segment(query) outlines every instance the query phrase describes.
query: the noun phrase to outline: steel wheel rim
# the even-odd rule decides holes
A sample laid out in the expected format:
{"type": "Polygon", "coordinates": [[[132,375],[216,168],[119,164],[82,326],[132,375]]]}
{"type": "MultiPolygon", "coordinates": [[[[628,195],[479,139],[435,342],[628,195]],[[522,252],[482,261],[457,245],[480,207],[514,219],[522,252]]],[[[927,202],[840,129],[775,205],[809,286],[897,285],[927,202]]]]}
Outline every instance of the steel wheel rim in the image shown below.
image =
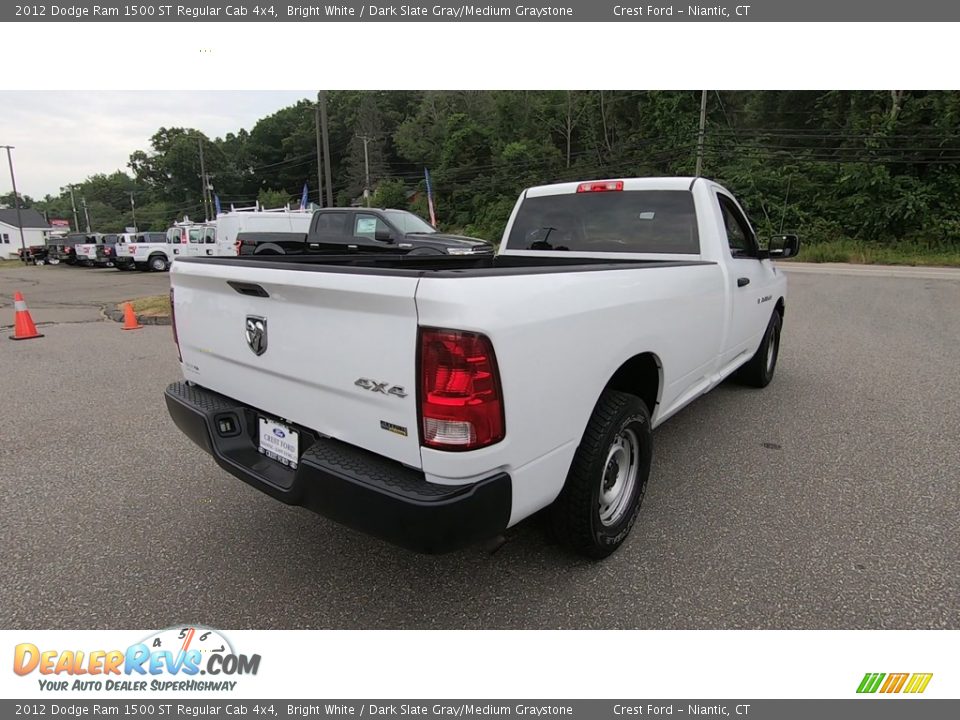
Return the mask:
{"type": "Polygon", "coordinates": [[[599,507],[599,516],[601,524],[607,527],[614,525],[620,521],[627,512],[637,483],[640,457],[640,442],[636,433],[631,428],[625,428],[619,433],[611,444],[600,480],[599,507]]]}

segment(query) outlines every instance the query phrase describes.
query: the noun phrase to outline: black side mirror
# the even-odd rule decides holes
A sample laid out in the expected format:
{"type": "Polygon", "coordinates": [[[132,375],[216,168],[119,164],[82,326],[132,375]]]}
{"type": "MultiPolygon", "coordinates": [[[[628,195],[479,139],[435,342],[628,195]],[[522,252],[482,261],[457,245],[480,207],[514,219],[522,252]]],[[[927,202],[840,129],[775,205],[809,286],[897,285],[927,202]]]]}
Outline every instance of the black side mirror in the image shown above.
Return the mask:
{"type": "Polygon", "coordinates": [[[798,236],[794,234],[786,234],[782,235],[774,236],[770,239],[767,254],[768,257],[774,259],[784,259],[794,257],[798,254],[800,246],[800,241],[798,236]]]}
{"type": "Polygon", "coordinates": [[[376,241],[389,243],[393,242],[393,239],[391,233],[388,229],[383,228],[379,228],[375,230],[374,238],[376,241]]]}

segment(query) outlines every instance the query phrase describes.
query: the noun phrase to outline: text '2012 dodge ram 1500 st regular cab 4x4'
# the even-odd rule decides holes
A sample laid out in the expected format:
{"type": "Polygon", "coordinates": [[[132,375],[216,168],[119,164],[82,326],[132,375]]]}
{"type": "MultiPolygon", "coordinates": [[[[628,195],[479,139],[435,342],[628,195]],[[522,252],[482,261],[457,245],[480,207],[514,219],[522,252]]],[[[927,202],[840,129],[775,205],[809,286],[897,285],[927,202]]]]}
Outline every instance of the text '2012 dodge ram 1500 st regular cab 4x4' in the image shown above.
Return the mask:
{"type": "Polygon", "coordinates": [[[422,552],[442,552],[492,537],[547,506],[557,538],[591,558],[607,556],[624,541],[637,516],[650,473],[653,428],[737,370],[749,385],[766,386],[775,370],[786,297],[786,279],[768,259],[796,254],[798,241],[790,235],[762,250],[741,207],[727,190],[703,178],[646,178],[558,184],[527,189],[516,202],[497,255],[482,257],[359,255],[288,258],[190,258],[173,264],[174,331],[185,381],[169,386],[165,398],[174,423],[230,473],[283,502],[305,506],[337,521],[422,552]]]}

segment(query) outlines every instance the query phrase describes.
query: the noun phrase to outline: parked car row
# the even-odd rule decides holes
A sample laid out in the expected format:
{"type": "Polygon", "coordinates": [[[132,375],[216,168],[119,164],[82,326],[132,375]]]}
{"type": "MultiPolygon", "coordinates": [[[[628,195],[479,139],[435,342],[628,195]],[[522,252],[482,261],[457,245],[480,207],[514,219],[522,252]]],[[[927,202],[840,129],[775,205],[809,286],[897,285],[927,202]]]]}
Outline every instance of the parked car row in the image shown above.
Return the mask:
{"type": "Polygon", "coordinates": [[[242,255],[320,255],[341,254],[492,255],[495,246],[483,240],[440,232],[421,218],[405,210],[360,208],[325,208],[312,212],[284,208],[265,210],[258,207],[231,209],[209,222],[192,222],[187,218],[163,232],[116,233],[74,233],[48,239],[47,245],[29,249],[27,261],[36,264],[63,264],[87,267],[113,267],[119,270],[167,271],[178,257],[226,257],[242,255]]]}
{"type": "Polygon", "coordinates": [[[162,232],[143,232],[110,234],[94,233],[75,233],[49,239],[47,245],[42,248],[30,248],[28,262],[34,261],[34,264],[62,264],[86,267],[115,267],[120,270],[165,270],[170,267],[167,261],[151,263],[141,248],[148,245],[159,243],[166,244],[166,234],[162,232]]]}

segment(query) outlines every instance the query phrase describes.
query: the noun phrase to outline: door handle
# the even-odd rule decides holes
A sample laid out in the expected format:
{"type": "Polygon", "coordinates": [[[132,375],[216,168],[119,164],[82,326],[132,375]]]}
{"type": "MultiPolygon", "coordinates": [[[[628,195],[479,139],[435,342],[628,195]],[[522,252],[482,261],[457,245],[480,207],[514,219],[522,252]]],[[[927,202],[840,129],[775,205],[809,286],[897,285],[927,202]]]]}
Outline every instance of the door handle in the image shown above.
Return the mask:
{"type": "Polygon", "coordinates": [[[750,282],[750,279],[746,277],[742,277],[737,279],[737,286],[739,287],[743,287],[747,286],[750,282]]]}

